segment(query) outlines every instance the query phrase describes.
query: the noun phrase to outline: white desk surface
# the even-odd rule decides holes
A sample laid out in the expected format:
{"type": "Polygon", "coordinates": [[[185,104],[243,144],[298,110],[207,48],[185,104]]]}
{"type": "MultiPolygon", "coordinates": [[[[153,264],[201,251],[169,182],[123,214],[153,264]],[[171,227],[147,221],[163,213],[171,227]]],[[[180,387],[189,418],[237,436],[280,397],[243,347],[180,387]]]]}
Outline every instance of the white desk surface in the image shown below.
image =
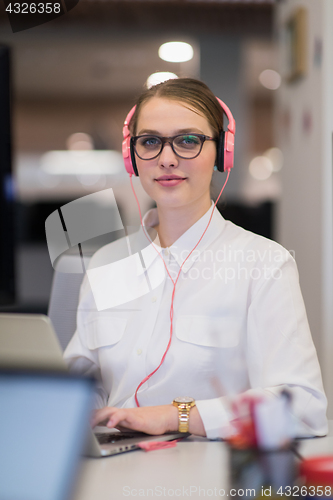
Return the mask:
{"type": "MultiPolygon", "coordinates": [[[[190,498],[194,499],[211,498],[222,498],[221,489],[225,489],[225,496],[229,493],[228,460],[228,450],[225,443],[216,441],[209,441],[204,438],[191,437],[178,443],[176,447],[152,452],[137,451],[126,453],[111,457],[98,459],[84,459],[75,493],[74,500],[119,500],[129,498],[190,498]]],[[[333,421],[330,421],[330,431],[328,436],[324,438],[307,439],[302,442],[299,450],[303,457],[322,454],[333,454],[333,421]]]]}

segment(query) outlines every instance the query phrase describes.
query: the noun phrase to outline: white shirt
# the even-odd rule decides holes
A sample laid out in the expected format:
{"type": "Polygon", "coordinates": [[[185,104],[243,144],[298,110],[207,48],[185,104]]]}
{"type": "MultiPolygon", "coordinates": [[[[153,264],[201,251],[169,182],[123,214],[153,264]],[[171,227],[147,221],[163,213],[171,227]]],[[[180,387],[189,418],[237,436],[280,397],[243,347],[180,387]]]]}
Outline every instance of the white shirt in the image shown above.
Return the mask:
{"type": "MultiPolygon", "coordinates": [[[[293,413],[305,423],[310,434],[324,435],[327,431],[326,410],[327,401],[323,389],[319,365],[309,329],[295,262],[288,251],[274,242],[245,230],[225,220],[215,208],[212,220],[202,240],[183,266],[176,288],[174,303],[173,334],[170,348],[160,369],[139,389],[138,396],[140,406],[170,404],[175,397],[190,396],[195,399],[208,438],[226,437],[230,433],[232,416],[229,402],[234,395],[246,392],[258,394],[277,394],[287,386],[292,395],[293,413]]],[[[135,407],[134,393],[139,383],[159,365],[169,340],[170,330],[170,310],[173,285],[165,270],[160,254],[174,280],[185,258],[197,243],[207,225],[212,208],[180,237],[170,248],[162,249],[157,245],[153,248],[141,231],[128,238],[123,238],[103,247],[92,258],[81,289],[76,331],[65,352],[65,357],[72,369],[84,373],[93,373],[100,379],[97,406],[135,407]]],[[[158,224],[157,210],[153,209],[146,214],[144,224],[152,227],[158,224]]]]}

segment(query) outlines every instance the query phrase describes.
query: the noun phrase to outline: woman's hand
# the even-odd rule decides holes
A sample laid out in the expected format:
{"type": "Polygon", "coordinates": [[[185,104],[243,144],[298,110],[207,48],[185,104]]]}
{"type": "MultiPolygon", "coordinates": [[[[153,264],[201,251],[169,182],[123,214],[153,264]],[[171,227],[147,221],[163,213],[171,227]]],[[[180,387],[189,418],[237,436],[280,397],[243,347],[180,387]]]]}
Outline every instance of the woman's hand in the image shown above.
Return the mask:
{"type": "MultiPolygon", "coordinates": [[[[127,408],[105,407],[99,410],[94,410],[91,421],[91,426],[94,427],[97,425],[105,425],[110,428],[124,428],[143,432],[153,435],[163,434],[167,432],[178,432],[178,409],[171,404],[169,405],[153,406],[134,408],[127,408]]],[[[205,430],[199,413],[197,407],[193,407],[190,412],[189,428],[189,432],[197,435],[206,436],[205,430]]]]}
{"type": "Polygon", "coordinates": [[[110,428],[119,427],[143,432],[154,435],[163,434],[167,432],[178,431],[178,410],[172,405],[165,405],[161,406],[153,406],[134,408],[127,408],[105,407],[99,410],[94,410],[90,425],[94,427],[97,425],[105,425],[110,428]]]}

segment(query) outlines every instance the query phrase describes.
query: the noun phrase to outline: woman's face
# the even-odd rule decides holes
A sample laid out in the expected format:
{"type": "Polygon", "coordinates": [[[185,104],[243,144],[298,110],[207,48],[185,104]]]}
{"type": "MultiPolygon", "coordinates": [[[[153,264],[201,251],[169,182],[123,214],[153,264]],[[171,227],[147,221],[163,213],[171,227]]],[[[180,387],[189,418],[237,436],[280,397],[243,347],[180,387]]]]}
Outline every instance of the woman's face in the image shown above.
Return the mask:
{"type": "MultiPolygon", "coordinates": [[[[200,154],[195,159],[182,159],[174,153],[169,143],[165,144],[163,150],[157,158],[147,161],[136,157],[137,166],[142,186],[150,197],[155,200],[158,207],[167,207],[172,208],[205,204],[210,208],[210,186],[216,155],[216,143],[212,141],[205,141],[200,154]],[[179,178],[171,180],[170,176],[176,176],[179,178]]],[[[184,133],[195,133],[202,134],[212,137],[213,131],[206,117],[193,110],[187,108],[185,103],[164,98],[153,97],[142,106],[137,123],[136,135],[152,134],[163,137],[168,137],[184,133]]]]}

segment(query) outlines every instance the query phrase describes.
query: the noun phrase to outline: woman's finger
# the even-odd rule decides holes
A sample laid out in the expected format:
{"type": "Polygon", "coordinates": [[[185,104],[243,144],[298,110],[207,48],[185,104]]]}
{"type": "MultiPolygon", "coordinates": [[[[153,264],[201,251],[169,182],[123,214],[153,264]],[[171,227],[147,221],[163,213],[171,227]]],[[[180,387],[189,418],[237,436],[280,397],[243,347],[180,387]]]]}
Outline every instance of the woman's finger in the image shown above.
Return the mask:
{"type": "Polygon", "coordinates": [[[111,414],[109,420],[107,424],[107,427],[111,428],[116,426],[121,423],[122,426],[127,427],[126,414],[126,410],[123,410],[115,409],[116,411],[111,414]]]}
{"type": "Polygon", "coordinates": [[[99,424],[104,425],[109,419],[115,409],[111,407],[105,407],[97,411],[96,410],[91,419],[91,426],[94,427],[99,424]]]}

